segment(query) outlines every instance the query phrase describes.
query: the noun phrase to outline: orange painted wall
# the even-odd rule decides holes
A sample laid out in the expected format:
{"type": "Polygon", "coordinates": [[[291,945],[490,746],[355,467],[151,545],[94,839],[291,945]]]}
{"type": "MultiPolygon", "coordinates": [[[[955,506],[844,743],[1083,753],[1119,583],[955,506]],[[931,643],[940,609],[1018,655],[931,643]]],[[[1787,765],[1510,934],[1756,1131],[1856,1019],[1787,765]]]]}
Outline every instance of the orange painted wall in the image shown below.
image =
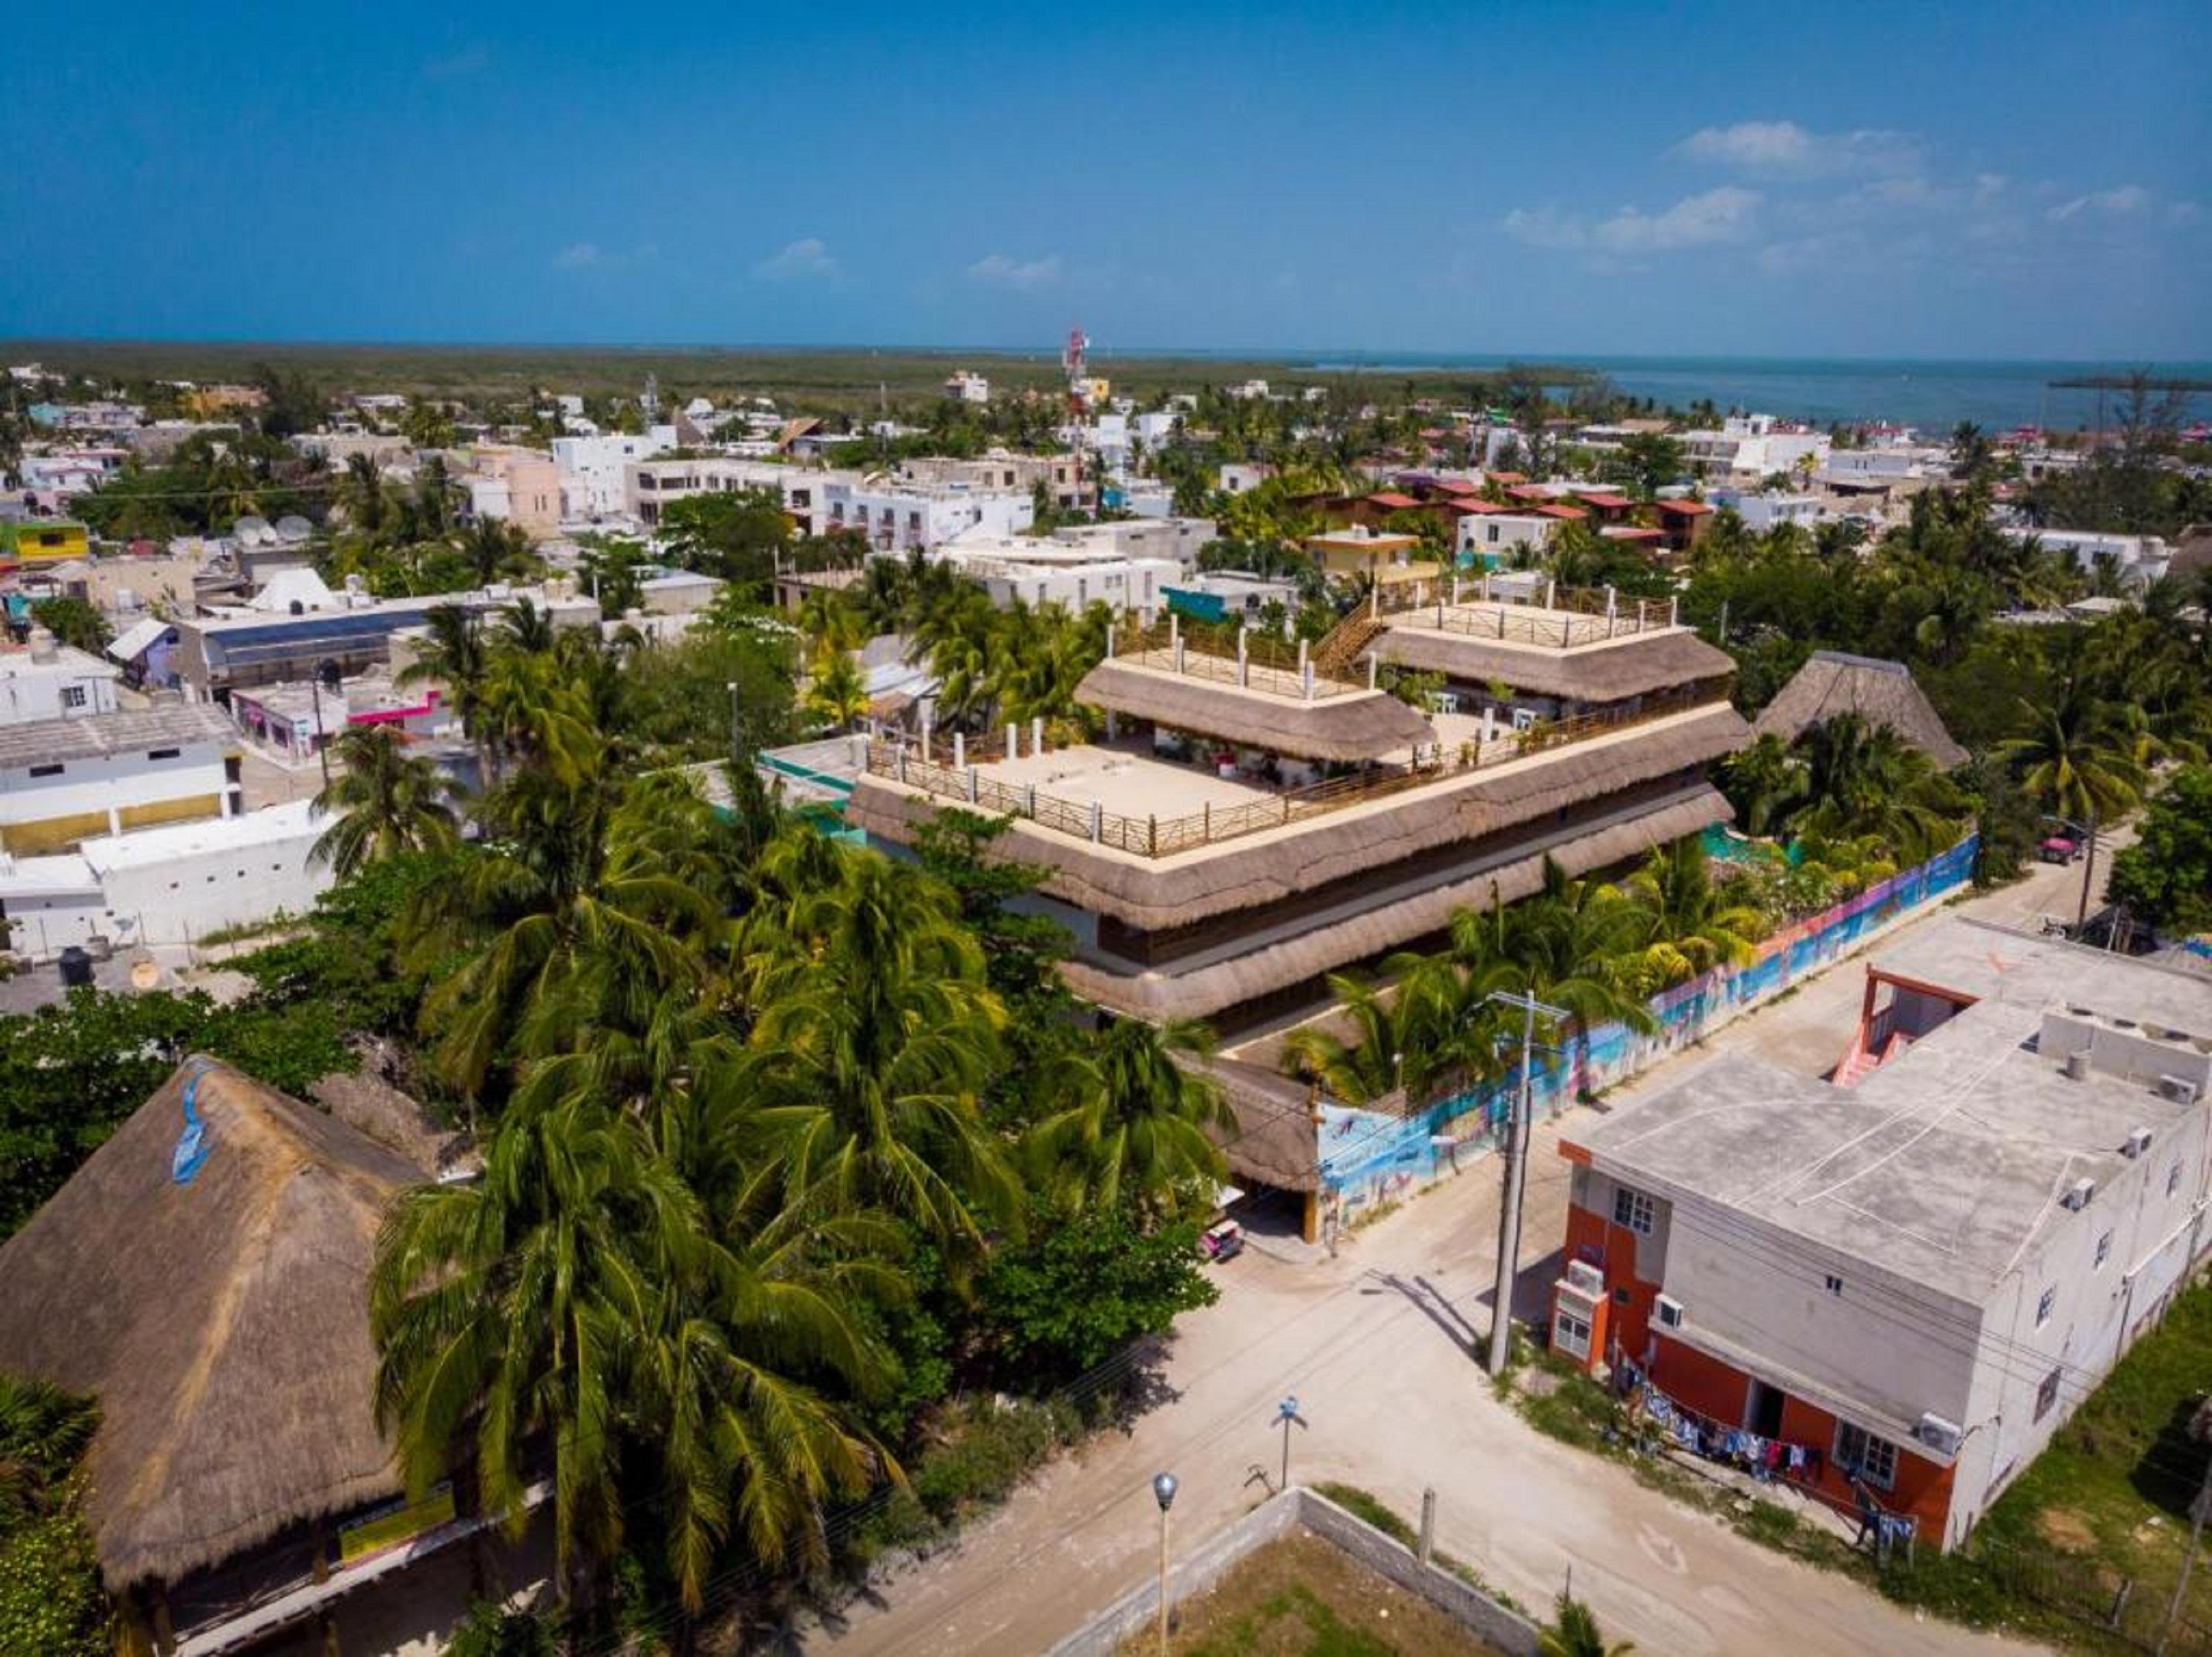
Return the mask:
{"type": "Polygon", "coordinates": [[[1647,1349],[1652,1304],[1661,1289],[1657,1284],[1645,1282],[1636,1277],[1638,1237],[1632,1229],[1614,1223],[1605,1215],[1571,1204],[1568,1209],[1565,1256],[1601,1266],[1608,1290],[1606,1342],[1593,1340],[1592,1363],[1618,1356],[1640,1363],[1647,1349]],[[1611,1303],[1613,1292],[1626,1290],[1626,1303],[1611,1303]]]}

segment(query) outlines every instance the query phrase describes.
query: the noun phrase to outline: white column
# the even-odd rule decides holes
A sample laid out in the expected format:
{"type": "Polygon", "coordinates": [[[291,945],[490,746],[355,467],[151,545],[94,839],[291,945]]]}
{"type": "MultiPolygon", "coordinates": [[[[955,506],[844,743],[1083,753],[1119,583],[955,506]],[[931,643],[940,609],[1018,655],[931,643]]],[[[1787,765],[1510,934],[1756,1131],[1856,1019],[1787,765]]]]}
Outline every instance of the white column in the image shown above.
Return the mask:
{"type": "MultiPolygon", "coordinates": [[[[110,835],[119,835],[122,832],[122,826],[118,808],[111,804],[106,809],[110,835]]],[[[227,786],[224,792],[227,803],[228,791],[227,786]]]]}
{"type": "Polygon", "coordinates": [[[965,770],[967,766],[964,739],[964,733],[956,731],[953,740],[953,763],[955,770],[965,770]]]}
{"type": "Polygon", "coordinates": [[[1240,626],[1237,640],[1237,681],[1240,687],[1249,686],[1249,623],[1240,626]]]}
{"type": "Polygon", "coordinates": [[[1044,751],[1044,719],[1041,714],[1032,718],[1030,737],[1030,750],[1032,756],[1042,756],[1044,751]]]}
{"type": "Polygon", "coordinates": [[[1011,721],[1006,725],[1006,756],[1009,761],[1019,758],[1019,727],[1018,723],[1011,721]]]}

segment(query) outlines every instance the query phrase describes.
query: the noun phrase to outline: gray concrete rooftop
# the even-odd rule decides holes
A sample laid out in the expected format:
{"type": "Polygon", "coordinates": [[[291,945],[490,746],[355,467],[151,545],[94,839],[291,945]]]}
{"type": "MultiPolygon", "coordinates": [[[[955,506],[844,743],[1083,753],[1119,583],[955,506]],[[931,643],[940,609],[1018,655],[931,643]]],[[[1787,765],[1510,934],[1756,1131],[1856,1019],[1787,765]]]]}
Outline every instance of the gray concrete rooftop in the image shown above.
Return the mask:
{"type": "Polygon", "coordinates": [[[2077,1178],[2105,1182],[2125,1165],[2119,1149],[2133,1128],[2151,1130],[2154,1158],[2164,1131],[2188,1111],[2146,1083],[2094,1071],[2080,1081],[2064,1076],[2062,1055],[2036,1051],[2045,1011],[2082,1005],[2141,1018],[2153,1003],[2164,1020],[2184,1028],[2212,1028],[2212,986],[2135,962],[1954,918],[1875,959],[1875,967],[1984,997],[1848,1089],[1736,1053],[1713,1059],[1672,1087],[1574,1136],[1601,1170],[1662,1193],[1698,1197],[1978,1305],[2061,1210],[2057,1200],[2077,1178]]]}

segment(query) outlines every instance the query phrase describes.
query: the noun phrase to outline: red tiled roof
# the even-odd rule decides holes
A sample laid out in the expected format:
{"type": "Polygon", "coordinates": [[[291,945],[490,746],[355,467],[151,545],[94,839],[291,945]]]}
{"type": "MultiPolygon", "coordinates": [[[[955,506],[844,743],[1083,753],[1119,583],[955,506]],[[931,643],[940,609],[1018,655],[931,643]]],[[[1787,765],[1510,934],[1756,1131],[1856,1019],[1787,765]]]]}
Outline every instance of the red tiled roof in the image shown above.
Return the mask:
{"type": "Polygon", "coordinates": [[[1605,538],[1632,543],[1658,542],[1664,539],[1664,532],[1658,529],[1625,525],[1609,525],[1601,529],[1599,533],[1605,538]]]}
{"type": "Polygon", "coordinates": [[[1526,475],[1511,471],[1499,471],[1488,474],[1490,480],[1504,484],[1519,484],[1527,483],[1526,475]]]}
{"type": "Polygon", "coordinates": [[[1535,506],[1533,510],[1536,514],[1566,520],[1581,520],[1588,516],[1587,513],[1577,507],[1554,503],[1535,506]]]}
{"type": "Polygon", "coordinates": [[[1446,492],[1459,495],[1474,494],[1479,491],[1479,485],[1470,480],[1456,478],[1440,478],[1434,481],[1434,487],[1446,492]]]}
{"type": "Polygon", "coordinates": [[[1671,500],[1661,499],[1653,503],[1661,513],[1687,516],[1701,515],[1713,512],[1712,507],[1706,503],[1683,500],[1671,500]]]}
{"type": "Polygon", "coordinates": [[[1589,505],[1609,510],[1626,509],[1632,503],[1626,497],[1612,492],[1585,490],[1577,492],[1580,499],[1589,505]]]}
{"type": "Polygon", "coordinates": [[[1445,509],[1464,514],[1494,514],[1511,512],[1513,508],[1476,497],[1463,497],[1437,504],[1445,509]]]}
{"type": "Polygon", "coordinates": [[[1403,510],[1417,507],[1419,503],[1412,498],[1401,494],[1386,491],[1375,494],[1366,498],[1371,502],[1395,510],[1403,510]]]}
{"type": "Polygon", "coordinates": [[[1521,501],[1546,501],[1554,498],[1550,491],[1536,485],[1519,485],[1508,489],[1507,492],[1521,501]]]}

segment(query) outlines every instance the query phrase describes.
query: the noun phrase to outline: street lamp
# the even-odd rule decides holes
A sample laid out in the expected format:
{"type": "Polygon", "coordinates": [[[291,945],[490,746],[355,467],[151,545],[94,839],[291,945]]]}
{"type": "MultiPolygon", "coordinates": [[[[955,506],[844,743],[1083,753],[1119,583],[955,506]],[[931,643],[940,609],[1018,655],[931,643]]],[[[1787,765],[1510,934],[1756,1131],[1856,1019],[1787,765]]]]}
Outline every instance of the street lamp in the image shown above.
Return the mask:
{"type": "Polygon", "coordinates": [[[1153,1477],[1152,1486],[1161,1515],[1158,1624],[1158,1650],[1164,1657],[1168,1651],[1170,1600],[1169,1585],[1169,1512],[1179,1487],[1174,1474],[1163,1471],[1153,1477]]]}
{"type": "Polygon", "coordinates": [[[1521,1073],[1508,1131],[1494,1311],[1487,1355],[1487,1373],[1494,1379],[1503,1375],[1510,1349],[1511,1301],[1516,1271],[1531,1114],[1535,1017],[1540,1011],[1559,1022],[1571,1017],[1567,1011],[1540,1001],[1528,994],[1498,990],[1485,999],[1522,1009],[1524,1014],[1521,1073]]]}
{"type": "Polygon", "coordinates": [[[1278,1490],[1288,1490],[1288,1466],[1291,1428],[1294,1423],[1302,1429],[1310,1429],[1310,1424],[1299,1412],[1298,1400],[1292,1395],[1285,1397],[1279,1404],[1276,1423],[1282,1427],[1284,1437],[1281,1464],[1281,1477],[1278,1490]]]}

